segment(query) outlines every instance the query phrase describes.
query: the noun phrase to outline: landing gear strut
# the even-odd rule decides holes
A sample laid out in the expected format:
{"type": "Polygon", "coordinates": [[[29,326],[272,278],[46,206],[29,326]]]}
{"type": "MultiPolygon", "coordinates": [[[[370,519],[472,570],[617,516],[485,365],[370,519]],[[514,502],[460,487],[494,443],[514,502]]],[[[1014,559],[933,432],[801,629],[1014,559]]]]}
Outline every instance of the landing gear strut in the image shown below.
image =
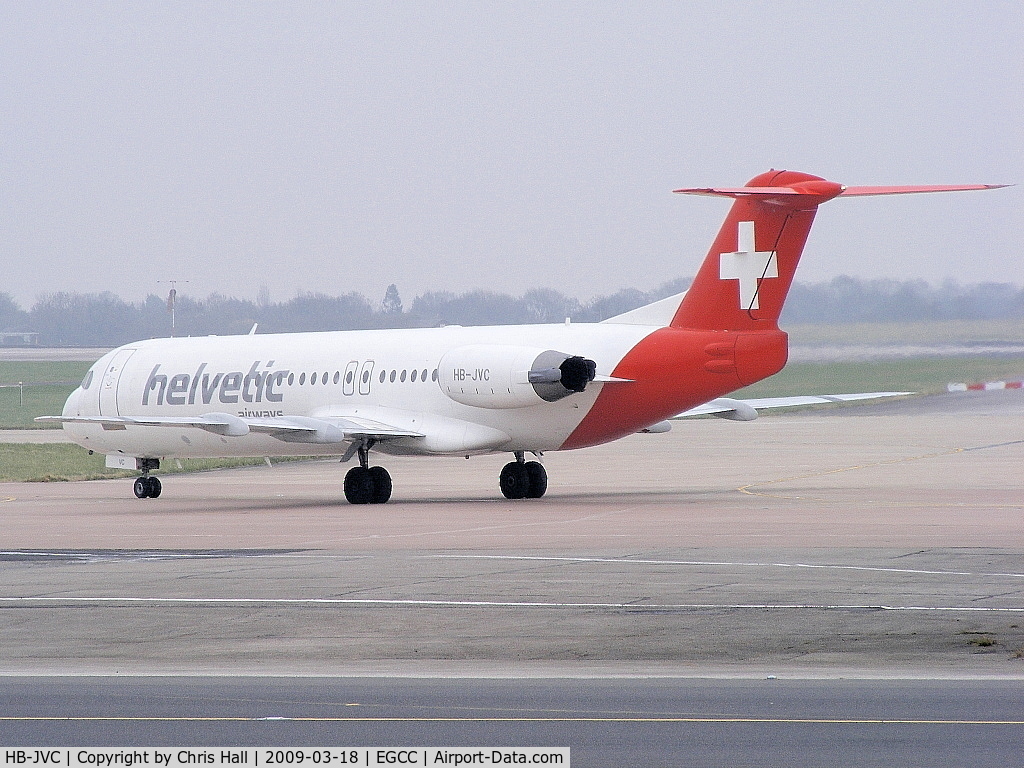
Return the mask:
{"type": "Polygon", "coordinates": [[[135,480],[133,490],[136,497],[140,499],[147,498],[155,498],[159,497],[162,491],[162,485],[160,480],[156,477],[148,475],[152,469],[159,469],[159,459],[139,459],[138,464],[139,468],[143,471],[143,475],[135,480]]]}
{"type": "Polygon", "coordinates": [[[499,476],[499,486],[504,497],[510,499],[533,498],[541,498],[547,490],[547,473],[543,466],[537,461],[526,462],[524,452],[518,450],[515,454],[516,460],[505,465],[499,476]]]}
{"type": "Polygon", "coordinates": [[[392,491],[392,480],[390,475],[384,467],[377,466],[369,467],[368,457],[369,451],[373,444],[373,440],[368,440],[358,447],[359,466],[351,468],[345,476],[344,485],[344,491],[347,502],[354,504],[381,504],[389,501],[392,491]]]}

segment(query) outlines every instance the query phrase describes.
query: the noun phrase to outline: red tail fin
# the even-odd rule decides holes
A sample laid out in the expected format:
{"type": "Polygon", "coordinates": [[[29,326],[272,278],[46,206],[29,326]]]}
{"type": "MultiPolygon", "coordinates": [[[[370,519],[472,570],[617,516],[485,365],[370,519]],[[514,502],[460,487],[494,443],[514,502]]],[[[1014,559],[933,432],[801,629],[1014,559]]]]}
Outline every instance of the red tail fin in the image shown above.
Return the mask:
{"type": "MultiPolygon", "coordinates": [[[[773,170],[754,179],[742,188],[683,189],[678,192],[730,197],[736,200],[721,230],[668,328],[661,327],[649,334],[624,355],[611,372],[621,383],[603,385],[593,406],[561,448],[578,448],[614,440],[778,372],[785,365],[788,353],[787,335],[776,326],[818,205],[840,195],[856,196],[989,189],[998,185],[846,187],[807,174],[773,170]]],[[[636,319],[643,326],[663,322],[660,305],[652,305],[636,319]]]]}
{"type": "Polygon", "coordinates": [[[946,185],[847,187],[805,173],[773,170],[756,177],[743,188],[679,189],[679,193],[732,197],[735,201],[710,251],[670,324],[674,327],[713,330],[775,329],[818,205],[838,196],[857,196],[994,189],[1005,185],[946,185]]]}
{"type": "Polygon", "coordinates": [[[715,330],[775,329],[818,205],[839,195],[844,190],[841,185],[804,173],[785,171],[770,171],[751,180],[745,187],[730,189],[683,189],[676,192],[731,197],[736,200],[694,281],[671,322],[671,326],[715,330]]]}

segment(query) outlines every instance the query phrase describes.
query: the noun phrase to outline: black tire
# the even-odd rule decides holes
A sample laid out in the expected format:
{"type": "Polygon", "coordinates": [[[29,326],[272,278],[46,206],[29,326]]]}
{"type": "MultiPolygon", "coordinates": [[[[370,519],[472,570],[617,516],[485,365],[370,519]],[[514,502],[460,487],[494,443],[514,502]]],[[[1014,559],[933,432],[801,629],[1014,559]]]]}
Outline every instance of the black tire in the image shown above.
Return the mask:
{"type": "Polygon", "coordinates": [[[344,482],[344,491],[347,501],[352,504],[367,504],[372,501],[374,494],[374,486],[373,479],[368,470],[360,466],[353,468],[346,474],[344,482]]]}
{"type": "Polygon", "coordinates": [[[162,484],[158,477],[148,477],[148,494],[150,498],[156,498],[160,496],[162,491],[162,484]]]}
{"type": "Polygon", "coordinates": [[[147,477],[139,477],[134,481],[133,489],[135,496],[140,499],[147,498],[149,495],[149,485],[147,477]]]}
{"type": "Polygon", "coordinates": [[[518,462],[509,462],[502,470],[499,477],[499,487],[504,497],[510,499],[520,499],[525,498],[529,487],[529,482],[525,465],[518,462]]]}
{"type": "Polygon", "coordinates": [[[386,503],[391,498],[393,484],[391,476],[384,467],[376,466],[369,468],[368,471],[373,484],[373,493],[371,503],[378,504],[386,503]]]}
{"type": "Polygon", "coordinates": [[[527,490],[525,496],[527,498],[539,498],[543,496],[547,490],[548,480],[545,468],[538,461],[531,461],[524,464],[527,477],[527,490]]]}

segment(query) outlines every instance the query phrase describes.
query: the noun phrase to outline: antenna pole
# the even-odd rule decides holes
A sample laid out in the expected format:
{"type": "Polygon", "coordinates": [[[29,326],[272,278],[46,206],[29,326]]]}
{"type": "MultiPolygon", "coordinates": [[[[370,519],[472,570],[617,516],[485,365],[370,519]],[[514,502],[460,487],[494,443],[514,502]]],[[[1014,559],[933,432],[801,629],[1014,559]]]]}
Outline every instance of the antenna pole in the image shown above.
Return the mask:
{"type": "Polygon", "coordinates": [[[191,282],[188,280],[169,280],[165,281],[156,281],[159,283],[169,283],[171,287],[168,295],[167,306],[171,316],[171,338],[175,338],[175,310],[176,296],[177,292],[175,287],[178,282],[186,283],[191,282]]]}

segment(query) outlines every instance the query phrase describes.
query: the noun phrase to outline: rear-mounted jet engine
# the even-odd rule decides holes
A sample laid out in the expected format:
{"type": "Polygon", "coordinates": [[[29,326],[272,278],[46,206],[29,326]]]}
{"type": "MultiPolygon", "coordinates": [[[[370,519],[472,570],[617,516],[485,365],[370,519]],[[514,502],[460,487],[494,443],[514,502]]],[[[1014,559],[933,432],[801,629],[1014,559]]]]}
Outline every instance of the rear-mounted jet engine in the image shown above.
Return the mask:
{"type": "Polygon", "coordinates": [[[453,349],[444,355],[439,364],[439,383],[442,389],[451,399],[463,404],[482,408],[501,409],[521,408],[559,400],[572,394],[581,392],[596,378],[596,363],[586,358],[552,350],[527,347],[495,345],[470,345],[453,349]]]}

